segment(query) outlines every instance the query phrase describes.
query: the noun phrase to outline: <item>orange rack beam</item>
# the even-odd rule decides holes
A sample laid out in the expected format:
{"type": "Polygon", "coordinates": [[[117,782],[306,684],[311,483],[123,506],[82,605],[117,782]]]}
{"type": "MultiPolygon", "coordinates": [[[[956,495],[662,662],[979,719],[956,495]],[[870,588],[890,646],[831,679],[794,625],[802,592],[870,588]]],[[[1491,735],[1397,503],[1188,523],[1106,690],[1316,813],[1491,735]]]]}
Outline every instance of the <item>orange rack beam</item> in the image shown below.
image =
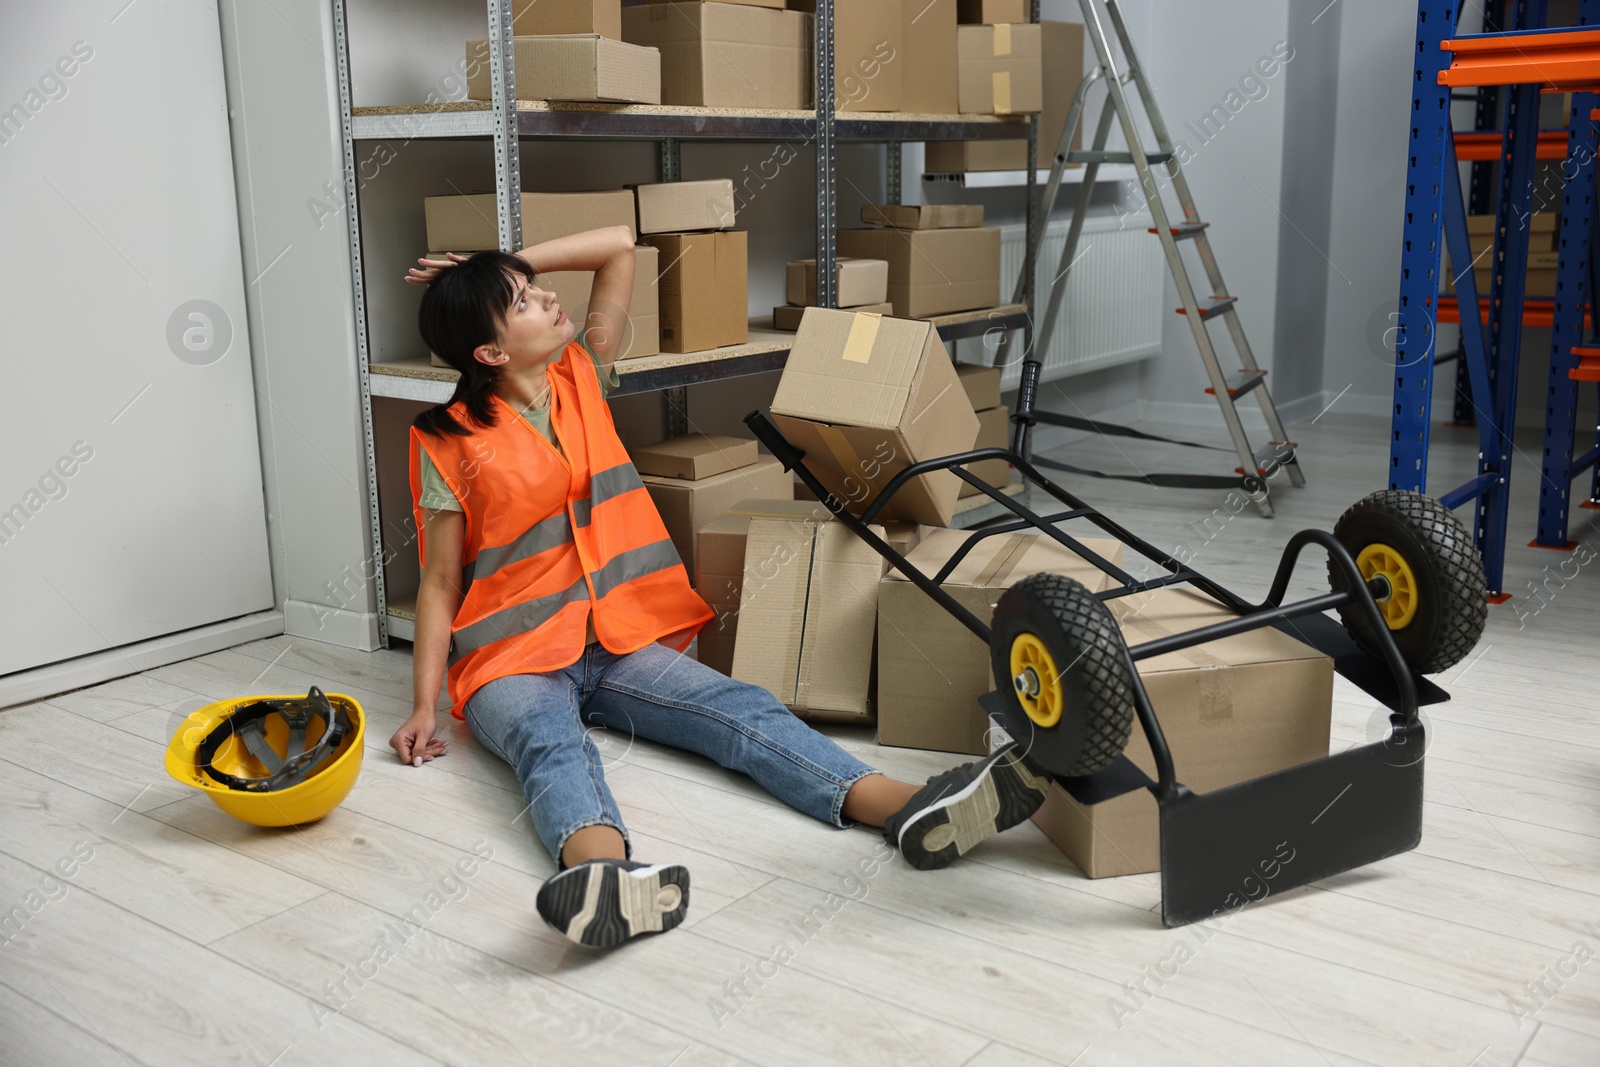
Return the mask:
{"type": "MultiPolygon", "coordinates": [[[[1500,158],[1502,146],[1502,135],[1498,132],[1482,133],[1458,133],[1454,135],[1457,161],[1496,161],[1500,158]]],[[[1536,158],[1542,160],[1559,160],[1567,158],[1568,131],[1564,130],[1539,132],[1536,148],[1536,158]]]]}
{"type": "Polygon", "coordinates": [[[1591,91],[1600,87],[1600,30],[1569,30],[1551,33],[1478,36],[1442,41],[1441,48],[1452,53],[1450,66],[1437,75],[1440,84],[1458,88],[1497,85],[1535,83],[1555,91],[1591,91]]]}
{"type": "Polygon", "coordinates": [[[1575,346],[1572,350],[1573,354],[1579,357],[1579,364],[1569,372],[1569,378],[1575,380],[1600,382],[1600,348],[1575,346]]]}
{"type": "MultiPolygon", "coordinates": [[[[1523,306],[1522,323],[1523,327],[1543,327],[1548,328],[1553,326],[1553,299],[1526,299],[1523,306]]],[[[1439,297],[1437,322],[1457,324],[1461,321],[1457,297],[1439,297]]],[[[1481,297],[1479,300],[1481,319],[1485,325],[1489,322],[1489,302],[1487,297],[1481,297]]],[[[1586,310],[1584,328],[1589,330],[1591,323],[1591,315],[1586,310]]]]}

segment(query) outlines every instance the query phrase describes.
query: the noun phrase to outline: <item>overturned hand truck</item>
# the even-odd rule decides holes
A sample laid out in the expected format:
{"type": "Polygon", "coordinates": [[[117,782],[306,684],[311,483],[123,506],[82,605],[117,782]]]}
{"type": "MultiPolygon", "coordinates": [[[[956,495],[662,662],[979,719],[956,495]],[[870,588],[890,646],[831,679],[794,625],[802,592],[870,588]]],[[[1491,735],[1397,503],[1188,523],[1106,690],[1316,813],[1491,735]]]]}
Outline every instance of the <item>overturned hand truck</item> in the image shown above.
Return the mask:
{"type": "Polygon", "coordinates": [[[1415,848],[1421,837],[1425,730],[1417,708],[1449,697],[1421,675],[1446,670],[1474,648],[1487,622],[1487,597],[1482,563],[1468,532],[1437,500],[1391,489],[1372,494],[1346,511],[1332,533],[1308,528],[1290,537],[1265,601],[1254,605],[1193,570],[1048,480],[1024,457],[1038,364],[1019,393],[1012,449],[982,448],[910,465],[891,479],[856,516],[805,466],[804,455],[758,410],[744,420],[760,441],[846,525],[988,645],[998,690],[979,698],[984,710],[1017,741],[1029,764],[1050,776],[1081,804],[1092,805],[1144,787],[1154,793],[1159,807],[1163,921],[1168,927],[1187,924],[1257,899],[1249,888],[1269,878],[1274,892],[1299,886],[1415,848]],[[1271,625],[1332,656],[1337,670],[1390,709],[1392,730],[1386,739],[1232,786],[1197,795],[1179,782],[1169,747],[1134,664],[1140,660],[1271,625]],[[936,575],[924,575],[868,526],[912,477],[948,469],[1018,516],[976,531],[936,575]],[[1032,526],[1086,559],[1117,583],[1099,594],[1063,575],[1037,573],[1003,592],[987,625],[940,587],[978,540],[1032,526]],[[1104,601],[1187,583],[1237,614],[1227,621],[1129,647],[1104,601]],[[1041,516],[962,467],[986,459],[1004,459],[1068,510],[1041,516]],[[1069,520],[1086,520],[1164,570],[1158,577],[1139,581],[1056,526],[1069,520]],[[1314,544],[1327,551],[1330,593],[1284,604],[1290,578],[1302,550],[1314,544]],[[1136,717],[1148,741],[1157,774],[1154,780],[1122,754],[1136,717]]]}

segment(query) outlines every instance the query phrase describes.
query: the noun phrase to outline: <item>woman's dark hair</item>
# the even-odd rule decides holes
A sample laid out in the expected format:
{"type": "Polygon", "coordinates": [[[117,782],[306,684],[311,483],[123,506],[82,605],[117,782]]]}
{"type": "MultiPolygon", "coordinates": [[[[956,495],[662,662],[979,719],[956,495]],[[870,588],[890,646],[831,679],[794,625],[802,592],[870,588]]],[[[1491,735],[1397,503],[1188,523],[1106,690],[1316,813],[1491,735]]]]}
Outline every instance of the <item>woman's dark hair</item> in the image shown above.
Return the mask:
{"type": "Polygon", "coordinates": [[[476,347],[494,342],[516,292],[514,277],[520,275],[531,285],[537,276],[533,267],[521,257],[498,251],[479,251],[463,262],[442,270],[423,295],[418,318],[419,331],[428,348],[462,374],[450,401],[423,411],[412,423],[418,430],[436,437],[446,434],[469,436],[473,431],[460,423],[447,408],[463,400],[470,419],[483,427],[497,423],[490,394],[501,373],[473,357],[476,347]]]}

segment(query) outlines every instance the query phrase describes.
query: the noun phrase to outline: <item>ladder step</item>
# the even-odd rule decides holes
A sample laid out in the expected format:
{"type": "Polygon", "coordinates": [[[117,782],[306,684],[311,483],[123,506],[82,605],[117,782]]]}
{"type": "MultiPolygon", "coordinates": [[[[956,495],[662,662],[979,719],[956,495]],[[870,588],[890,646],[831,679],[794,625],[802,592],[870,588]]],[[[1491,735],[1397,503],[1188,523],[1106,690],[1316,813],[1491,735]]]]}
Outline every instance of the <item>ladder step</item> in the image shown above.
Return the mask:
{"type": "Polygon", "coordinates": [[[1578,346],[1571,349],[1573,355],[1579,356],[1579,364],[1569,372],[1569,378],[1580,381],[1600,381],[1600,347],[1586,347],[1578,346]]]}
{"type": "MultiPolygon", "coordinates": [[[[1228,310],[1239,298],[1232,296],[1214,296],[1200,304],[1199,311],[1201,320],[1206,321],[1228,310]]],[[[1186,309],[1181,307],[1176,310],[1178,314],[1187,314],[1186,309]]]]}
{"type": "MultiPolygon", "coordinates": [[[[1171,234],[1175,240],[1183,240],[1193,238],[1209,227],[1209,222],[1185,222],[1171,228],[1171,234]]],[[[1147,232],[1154,234],[1159,233],[1158,228],[1150,227],[1147,232]]]]}
{"type": "MultiPolygon", "coordinates": [[[[1267,478],[1289,463],[1294,462],[1297,442],[1270,442],[1253,452],[1253,459],[1256,466],[1256,474],[1263,478],[1267,478]]],[[[1242,475],[1246,473],[1243,468],[1236,467],[1234,472],[1242,475]]]]}
{"type": "MultiPolygon", "coordinates": [[[[1130,164],[1134,162],[1132,154],[1126,151],[1102,151],[1077,150],[1067,153],[1067,162],[1080,163],[1113,164],[1115,163],[1130,164]]],[[[1148,163],[1165,163],[1173,158],[1174,153],[1157,151],[1146,153],[1145,158],[1148,163]]]]}
{"type": "MultiPolygon", "coordinates": [[[[1230,398],[1237,398],[1246,394],[1263,384],[1268,371],[1260,369],[1252,369],[1240,371],[1224,380],[1230,398]]],[[[1206,387],[1204,391],[1208,394],[1215,395],[1215,387],[1206,387]]]]}

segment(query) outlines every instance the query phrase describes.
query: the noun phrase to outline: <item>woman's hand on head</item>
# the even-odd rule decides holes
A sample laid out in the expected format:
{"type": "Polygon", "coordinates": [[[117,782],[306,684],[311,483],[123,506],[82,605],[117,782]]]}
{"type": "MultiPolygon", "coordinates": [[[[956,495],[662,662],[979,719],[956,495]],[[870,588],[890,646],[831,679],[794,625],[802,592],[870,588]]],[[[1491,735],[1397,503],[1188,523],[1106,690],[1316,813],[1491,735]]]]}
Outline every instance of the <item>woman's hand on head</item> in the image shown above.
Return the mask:
{"type": "Polygon", "coordinates": [[[417,262],[423,265],[422,269],[412,267],[405,278],[407,282],[414,284],[428,284],[435,280],[445,269],[466,261],[467,257],[449,251],[444,260],[419,258],[417,262]]]}
{"type": "Polygon", "coordinates": [[[448,741],[434,736],[437,723],[436,715],[416,712],[390,737],[389,744],[396,752],[401,762],[419,766],[424,762],[445,754],[448,748],[448,741]]]}

